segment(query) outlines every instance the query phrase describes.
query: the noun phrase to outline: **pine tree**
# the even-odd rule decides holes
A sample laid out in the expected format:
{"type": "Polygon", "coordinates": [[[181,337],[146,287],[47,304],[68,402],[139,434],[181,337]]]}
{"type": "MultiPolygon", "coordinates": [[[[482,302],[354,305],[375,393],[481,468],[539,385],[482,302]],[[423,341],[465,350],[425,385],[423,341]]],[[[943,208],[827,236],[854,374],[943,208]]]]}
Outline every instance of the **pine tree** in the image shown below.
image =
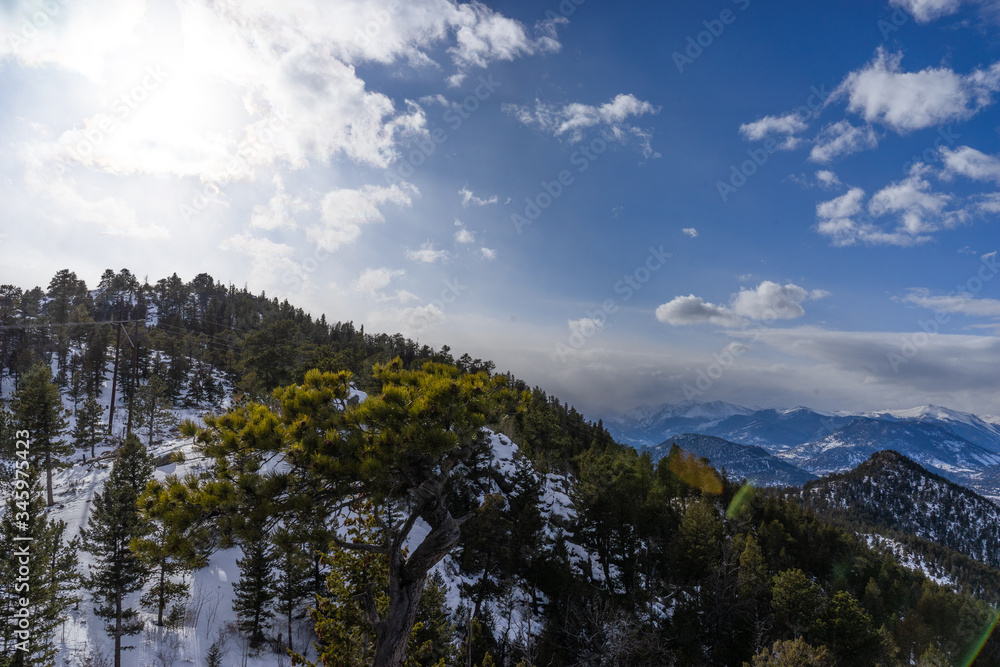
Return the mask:
{"type": "Polygon", "coordinates": [[[49,506],[54,504],[52,477],[53,471],[65,466],[64,457],[72,454],[73,448],[60,437],[68,425],[63,409],[58,386],[52,382],[50,370],[46,365],[40,363],[35,365],[24,379],[21,388],[14,396],[13,407],[19,428],[28,431],[31,442],[30,452],[33,464],[44,469],[46,473],[46,499],[49,506]]]}
{"type": "Polygon", "coordinates": [[[207,667],[222,667],[223,652],[218,642],[214,642],[210,647],[205,657],[207,667]]]}
{"type": "Polygon", "coordinates": [[[202,567],[207,563],[207,555],[212,538],[205,526],[192,521],[184,486],[175,476],[169,476],[164,484],[154,480],[149,483],[139,500],[140,510],[149,523],[149,533],[132,541],[133,550],[151,571],[153,584],[142,598],[141,604],[157,611],[157,625],[162,626],[164,610],[169,602],[185,597],[188,593],[188,586],[183,580],[177,581],[177,577],[182,577],[192,570],[202,567]]]}
{"type": "Polygon", "coordinates": [[[169,397],[167,382],[158,375],[152,375],[147,383],[137,389],[135,412],[137,429],[148,429],[148,435],[147,446],[151,448],[153,444],[153,439],[156,432],[174,424],[176,420],[172,411],[173,404],[169,397]]]}
{"type": "MultiPolygon", "coordinates": [[[[505,378],[463,374],[453,366],[426,362],[420,370],[405,370],[400,359],[375,367],[375,378],[382,383],[381,395],[352,406],[348,401],[350,373],[307,372],[304,383],[275,391],[280,414],[261,404],[242,405],[223,417],[206,419],[204,452],[236,476],[225,496],[250,511],[266,498],[279,505],[288,505],[303,497],[330,504],[343,501],[345,495],[372,501],[375,506],[405,513],[396,523],[387,521],[386,534],[377,545],[335,541],[338,548],[380,553],[387,558],[388,606],[382,614],[368,592],[360,592],[375,636],[375,667],[397,667],[405,663],[408,641],[416,618],[421,592],[431,569],[458,545],[464,518],[451,512],[470,507],[452,504],[450,493],[471,476],[486,476],[489,466],[481,464],[490,451],[483,427],[516,401],[505,378]],[[263,477],[258,469],[263,458],[287,455],[290,473],[263,477]],[[419,517],[430,527],[407,555],[404,545],[419,517]],[[250,488],[264,493],[246,493],[250,488]]],[[[210,493],[218,497],[221,485],[210,493]]]]}
{"type": "Polygon", "coordinates": [[[313,561],[307,544],[300,542],[301,536],[286,528],[276,530],[272,538],[274,562],[277,574],[274,584],[275,607],[284,622],[287,633],[287,646],[289,651],[294,651],[293,635],[294,621],[305,617],[305,603],[311,600],[313,590],[312,569],[313,561]]]}
{"type": "Polygon", "coordinates": [[[189,590],[187,583],[176,580],[177,575],[182,575],[191,569],[178,557],[178,553],[172,550],[172,541],[164,525],[153,523],[149,535],[132,541],[132,549],[150,572],[153,584],[141,598],[140,604],[156,611],[157,616],[156,625],[163,626],[164,611],[170,602],[187,597],[189,590]]]}
{"type": "Polygon", "coordinates": [[[83,549],[94,556],[95,563],[85,581],[94,598],[96,615],[106,622],[106,632],[115,639],[115,667],[121,667],[121,651],[131,648],[122,646],[122,638],[139,633],[143,626],[135,610],[124,606],[126,596],[141,589],[148,575],[148,569],[130,547],[132,541],[144,537],[148,531],[147,523],[138,511],[137,502],[140,491],[145,487],[153,472],[152,460],[136,436],[129,436],[119,450],[110,474],[101,492],[95,495],[86,529],[81,532],[83,549]]]}
{"type": "Polygon", "coordinates": [[[0,458],[14,459],[15,453],[16,433],[18,429],[14,415],[9,411],[5,405],[0,404],[0,458]]]}
{"type": "Polygon", "coordinates": [[[83,360],[81,356],[77,354],[73,354],[69,359],[70,379],[67,394],[73,404],[73,415],[76,416],[80,402],[83,398],[86,392],[86,380],[85,375],[82,369],[83,360]]]}
{"type": "Polygon", "coordinates": [[[56,653],[54,638],[57,627],[67,619],[66,611],[81,599],[75,594],[79,583],[77,554],[79,538],[64,542],[66,523],[47,518],[37,473],[29,472],[22,478],[21,473],[27,467],[20,467],[14,491],[6,501],[6,509],[0,522],[0,544],[5,545],[5,554],[0,564],[0,617],[5,619],[0,629],[0,642],[3,656],[9,656],[9,662],[0,657],[0,666],[18,667],[53,663],[56,653]],[[30,635],[24,636],[15,624],[22,608],[30,620],[30,635]],[[21,598],[29,600],[27,608],[20,605],[21,598]],[[31,537],[30,542],[18,538],[31,537]]]}
{"type": "MultiPolygon", "coordinates": [[[[44,307],[45,315],[57,324],[67,324],[76,305],[88,295],[84,281],[78,279],[75,273],[63,268],[58,272],[49,283],[47,295],[48,299],[44,307]]],[[[70,346],[71,331],[67,326],[55,327],[52,333],[56,343],[56,354],[58,365],[56,382],[61,387],[67,387],[69,379],[68,358],[70,346]]]]}
{"type": "Polygon", "coordinates": [[[233,607],[237,614],[239,629],[249,639],[251,648],[257,652],[265,641],[264,631],[267,621],[273,616],[272,605],[274,586],[271,560],[272,556],[266,532],[259,528],[247,530],[241,538],[243,557],[236,562],[240,570],[240,580],[234,585],[235,597],[233,607]]]}
{"type": "Polygon", "coordinates": [[[88,397],[77,415],[76,423],[72,436],[77,448],[85,451],[89,449],[91,458],[95,458],[95,446],[103,441],[105,430],[103,407],[94,397],[88,397]]]}
{"type": "MultiPolygon", "coordinates": [[[[772,647],[763,650],[754,657],[752,667],[820,667],[833,667],[836,663],[825,646],[814,647],[807,643],[800,637],[794,640],[786,641],[776,641],[772,647]]],[[[750,667],[749,663],[743,663],[748,667],[750,667]]]]}

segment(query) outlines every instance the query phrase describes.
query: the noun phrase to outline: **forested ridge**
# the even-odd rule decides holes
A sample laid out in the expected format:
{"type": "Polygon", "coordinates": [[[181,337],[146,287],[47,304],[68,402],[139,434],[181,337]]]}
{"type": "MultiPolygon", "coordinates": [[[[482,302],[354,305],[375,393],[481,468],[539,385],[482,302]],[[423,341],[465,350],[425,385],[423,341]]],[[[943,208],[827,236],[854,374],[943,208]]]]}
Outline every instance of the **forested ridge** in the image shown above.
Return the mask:
{"type": "MultiPolygon", "coordinates": [[[[235,629],[244,656],[329,665],[908,665],[969,664],[1000,665],[1000,646],[988,633],[996,621],[994,584],[961,585],[978,599],[934,583],[854,534],[788,499],[729,482],[701,461],[676,448],[659,461],[613,441],[601,423],[588,422],[576,409],[478,359],[338,322],[200,275],[187,283],[175,275],[151,284],[124,270],[106,272],[93,290],[69,271],[60,271],[45,289],[0,285],[0,376],[6,401],[0,414],[5,504],[0,539],[12,545],[21,512],[41,539],[32,572],[33,612],[40,620],[30,653],[18,650],[14,624],[4,624],[0,666],[50,664],[56,647],[55,630],[79,599],[89,600],[118,646],[150,625],[177,630],[189,622],[190,577],[221,549],[239,549],[235,629]],[[100,464],[114,463],[79,537],[47,517],[53,470],[100,464]],[[187,474],[154,479],[151,446],[169,437],[192,443],[185,456],[202,463],[187,474]],[[28,424],[32,433],[31,478],[18,481],[17,432],[28,424]],[[115,421],[100,407],[117,357],[115,421]],[[312,646],[291,643],[296,622],[316,627],[312,646]],[[104,567],[79,567],[76,549],[99,556],[104,567]],[[211,415],[172,423],[183,409],[211,415]],[[131,412],[133,437],[122,437],[131,412]]],[[[8,562],[0,571],[0,616],[12,620],[17,607],[16,572],[8,562]]],[[[218,636],[194,662],[217,666],[234,646],[218,636]]]]}

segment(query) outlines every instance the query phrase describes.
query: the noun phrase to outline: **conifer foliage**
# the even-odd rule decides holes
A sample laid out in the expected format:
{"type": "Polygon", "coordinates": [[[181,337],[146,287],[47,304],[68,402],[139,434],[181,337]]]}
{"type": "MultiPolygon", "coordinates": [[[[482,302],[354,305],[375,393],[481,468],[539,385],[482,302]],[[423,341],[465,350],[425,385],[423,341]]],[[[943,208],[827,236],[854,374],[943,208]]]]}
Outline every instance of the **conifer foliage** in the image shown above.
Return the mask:
{"type": "Polygon", "coordinates": [[[49,506],[54,504],[52,481],[52,473],[65,465],[65,457],[71,455],[73,447],[62,439],[62,433],[66,428],[67,422],[63,409],[58,386],[52,381],[51,372],[46,365],[39,363],[33,366],[13,400],[13,411],[19,427],[31,433],[32,443],[31,452],[35,465],[43,469],[46,475],[46,499],[49,506]]]}
{"type": "Polygon", "coordinates": [[[56,654],[54,638],[57,627],[66,619],[68,609],[80,599],[77,593],[79,582],[77,551],[79,547],[79,539],[66,540],[66,523],[47,518],[37,474],[29,471],[26,479],[22,477],[7,500],[0,526],[0,544],[5,552],[0,564],[0,630],[0,667],[22,667],[53,664],[56,654]],[[18,618],[30,619],[29,635],[18,635],[18,618]],[[22,598],[30,602],[26,608],[21,603],[22,598]],[[31,538],[30,542],[17,540],[26,536],[31,538]]]}
{"type": "MultiPolygon", "coordinates": [[[[466,516],[454,516],[448,498],[456,480],[473,472],[483,475],[489,467],[474,465],[490,450],[482,427],[513,399],[502,376],[491,378],[485,373],[469,374],[449,365],[428,362],[419,370],[407,370],[399,360],[375,368],[374,375],[381,384],[381,393],[357,405],[348,404],[350,373],[307,372],[304,383],[276,390],[277,412],[255,403],[207,422],[205,452],[217,459],[219,469],[230,471],[241,461],[251,464],[242,468],[233,489],[255,489],[266,494],[277,509],[294,506],[304,493],[337,509],[365,499],[381,510],[375,513],[380,532],[378,544],[336,540],[340,549],[378,554],[386,558],[387,605],[381,610],[372,589],[358,593],[374,635],[373,664],[379,667],[402,665],[406,657],[407,642],[416,619],[422,591],[430,569],[457,546],[466,516]],[[293,472],[262,478],[256,464],[265,453],[286,455],[293,472]],[[428,525],[428,534],[407,552],[403,546],[419,518],[428,525]]],[[[215,496],[232,497],[213,488],[209,487],[215,496]]],[[[254,498],[252,507],[259,508],[261,500],[254,498]]]]}
{"type": "Polygon", "coordinates": [[[121,652],[130,648],[122,645],[122,638],[140,633],[143,626],[136,610],[125,606],[125,598],[131,593],[141,590],[149,574],[147,566],[131,548],[132,541],[145,537],[149,531],[148,523],[139,512],[136,501],[153,473],[152,459],[135,435],[128,437],[118,452],[111,471],[101,492],[95,495],[87,525],[81,532],[83,549],[92,555],[95,562],[84,582],[94,598],[96,615],[106,622],[106,631],[114,640],[114,667],[121,667],[121,652]]]}

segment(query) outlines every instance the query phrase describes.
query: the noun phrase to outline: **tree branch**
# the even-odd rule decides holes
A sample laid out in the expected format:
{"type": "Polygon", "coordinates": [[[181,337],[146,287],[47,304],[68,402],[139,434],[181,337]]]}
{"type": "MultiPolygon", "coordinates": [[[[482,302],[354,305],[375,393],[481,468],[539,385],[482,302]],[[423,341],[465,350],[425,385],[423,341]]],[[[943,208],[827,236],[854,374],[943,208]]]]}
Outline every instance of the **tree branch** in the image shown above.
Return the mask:
{"type": "Polygon", "coordinates": [[[334,534],[332,540],[339,548],[352,550],[381,555],[389,555],[390,550],[383,546],[379,546],[363,543],[347,542],[342,540],[334,534]]]}
{"type": "Polygon", "coordinates": [[[380,631],[380,627],[382,622],[378,612],[373,593],[374,583],[369,583],[364,592],[353,596],[354,599],[361,603],[367,614],[372,625],[376,630],[377,635],[380,631]]]}
{"type": "Polygon", "coordinates": [[[395,551],[401,549],[404,542],[420,514],[419,507],[413,510],[412,510],[406,520],[401,524],[399,528],[395,530],[396,536],[393,541],[391,547],[395,551]]]}

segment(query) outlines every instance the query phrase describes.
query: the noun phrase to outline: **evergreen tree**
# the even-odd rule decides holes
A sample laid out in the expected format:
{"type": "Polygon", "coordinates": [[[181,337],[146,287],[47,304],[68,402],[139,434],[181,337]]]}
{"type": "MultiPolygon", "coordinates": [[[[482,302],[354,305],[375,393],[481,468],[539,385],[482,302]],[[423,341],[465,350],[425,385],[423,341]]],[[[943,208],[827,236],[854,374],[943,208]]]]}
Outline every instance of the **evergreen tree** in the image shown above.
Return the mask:
{"type": "MultiPolygon", "coordinates": [[[[814,647],[807,643],[801,637],[787,641],[776,641],[772,647],[763,650],[754,657],[752,667],[832,667],[836,664],[829,652],[824,646],[814,647]]],[[[745,667],[751,667],[751,663],[744,663],[745,667]]]]}
{"type": "MultiPolygon", "coordinates": [[[[63,325],[68,324],[75,307],[88,295],[84,281],[78,279],[75,273],[63,268],[54,276],[49,285],[47,294],[48,298],[44,307],[45,314],[51,321],[63,325]]],[[[56,355],[58,368],[56,381],[59,386],[64,387],[68,385],[69,378],[68,357],[70,347],[71,333],[70,327],[60,326],[52,329],[52,335],[56,343],[56,355]]]]}
{"type": "Polygon", "coordinates": [[[148,381],[137,390],[135,413],[135,417],[137,429],[147,429],[148,433],[147,447],[152,447],[155,433],[174,424],[176,420],[172,411],[173,404],[170,399],[167,382],[158,374],[153,374],[148,381]]]}
{"type": "Polygon", "coordinates": [[[142,589],[148,575],[148,569],[131,547],[132,541],[146,537],[149,526],[137,509],[137,499],[152,475],[153,469],[152,459],[136,436],[128,436],[119,451],[101,493],[95,494],[86,528],[81,532],[83,549],[93,556],[95,561],[85,582],[94,597],[96,615],[106,622],[106,631],[114,640],[115,667],[121,667],[121,652],[133,647],[122,646],[122,638],[139,633],[143,625],[136,610],[125,607],[125,596],[142,589]]]}
{"type": "MultiPolygon", "coordinates": [[[[488,419],[513,402],[504,378],[462,374],[456,367],[427,362],[419,371],[405,370],[399,359],[374,370],[383,387],[380,395],[354,406],[348,404],[350,375],[308,371],[304,383],[277,390],[274,395],[282,410],[279,416],[260,404],[251,404],[219,418],[207,418],[206,453],[217,459],[220,468],[230,468],[242,459],[256,464],[254,469],[241,468],[238,489],[266,487],[312,494],[329,502],[342,502],[345,495],[372,500],[376,506],[394,506],[407,515],[386,528],[386,536],[377,546],[334,540],[341,549],[381,552],[388,558],[388,606],[383,615],[366,592],[361,593],[376,636],[374,667],[397,667],[405,662],[407,644],[418,610],[421,592],[431,568],[450,553],[459,542],[463,517],[453,515],[448,493],[467,476],[486,475],[489,465],[471,465],[490,451],[483,429],[488,419]],[[281,484],[262,479],[258,469],[261,457],[281,452],[288,453],[291,472],[281,484]],[[431,527],[408,555],[403,546],[418,517],[431,527]],[[307,474],[312,485],[297,485],[299,476],[307,474]]],[[[256,495],[246,501],[259,505],[261,498],[256,495]]]]}
{"type": "Polygon", "coordinates": [[[4,557],[0,562],[0,615],[5,621],[0,625],[1,665],[5,667],[22,667],[53,664],[56,656],[54,638],[57,627],[67,619],[66,611],[80,599],[76,594],[79,583],[77,552],[79,539],[65,542],[66,523],[47,518],[37,474],[19,465],[17,479],[0,523],[0,544],[6,545],[4,557]],[[30,620],[30,631],[22,631],[16,623],[24,612],[30,620]],[[21,599],[29,600],[28,607],[21,607],[21,599]],[[31,537],[31,542],[23,541],[23,537],[31,537]]]}
{"type": "Polygon", "coordinates": [[[205,657],[207,667],[222,667],[223,652],[218,642],[214,642],[210,647],[205,657]]]}
{"type": "Polygon", "coordinates": [[[692,580],[697,580],[707,575],[711,567],[719,558],[719,547],[722,537],[722,526],[716,509],[712,502],[704,499],[689,507],[681,523],[678,533],[678,554],[681,566],[680,570],[692,580]]]}
{"type": "MultiPolygon", "coordinates": [[[[385,614],[390,604],[387,570],[388,557],[373,550],[337,550],[326,557],[331,567],[327,582],[327,593],[319,598],[313,617],[317,622],[318,652],[317,665],[336,665],[340,667],[367,667],[372,664],[376,647],[376,631],[366,606],[371,603],[380,614],[385,614]]],[[[408,635],[406,665],[413,667],[428,665],[457,664],[457,653],[453,645],[454,629],[445,607],[446,589],[440,575],[430,577],[421,596],[414,624],[408,635]]],[[[374,509],[370,503],[360,502],[352,506],[351,514],[344,520],[347,536],[356,544],[377,545],[383,537],[374,509]]],[[[294,664],[315,665],[296,654],[293,659],[294,664]]]]}
{"type": "Polygon", "coordinates": [[[169,476],[164,485],[155,480],[150,482],[139,500],[140,510],[149,523],[148,534],[133,540],[131,547],[152,573],[152,585],[141,599],[141,604],[157,611],[157,625],[163,626],[164,609],[171,601],[185,597],[190,592],[183,578],[189,572],[204,566],[212,539],[205,526],[191,522],[183,486],[175,476],[169,476]]]}
{"type": "Polygon", "coordinates": [[[95,458],[95,446],[103,441],[105,432],[104,415],[103,406],[93,397],[88,397],[77,415],[76,423],[72,435],[77,447],[85,452],[89,449],[91,458],[95,458]]]}
{"type": "Polygon", "coordinates": [[[6,458],[13,459],[15,455],[15,450],[16,436],[18,428],[15,417],[6,406],[0,403],[0,459],[6,458]]]}
{"type": "Polygon", "coordinates": [[[240,580],[234,585],[235,597],[233,608],[237,615],[239,629],[249,640],[251,649],[258,651],[265,641],[264,630],[269,619],[273,616],[272,603],[274,596],[274,585],[271,559],[272,555],[266,532],[261,528],[246,530],[241,538],[243,557],[236,561],[240,571],[240,580]]]}
{"type": "Polygon", "coordinates": [[[814,582],[800,569],[789,569],[774,575],[772,589],[772,607],[777,621],[785,625],[792,636],[798,636],[816,624],[825,605],[825,597],[819,585],[814,582]]]}
{"type": "Polygon", "coordinates": [[[52,477],[53,471],[65,466],[64,457],[71,455],[73,450],[72,446],[60,437],[68,425],[63,409],[58,386],[52,382],[50,370],[46,365],[40,363],[35,365],[24,379],[21,389],[14,395],[13,408],[19,429],[28,431],[31,442],[30,453],[34,464],[44,469],[46,473],[46,499],[49,506],[54,504],[52,477]]]}
{"type": "Polygon", "coordinates": [[[82,370],[83,360],[80,355],[74,354],[69,358],[69,367],[70,377],[67,394],[73,404],[73,415],[76,416],[79,405],[86,393],[86,380],[85,375],[82,370]]]}
{"type": "Polygon", "coordinates": [[[287,528],[279,528],[272,537],[272,551],[276,573],[274,584],[275,610],[279,613],[285,624],[288,650],[294,652],[293,633],[294,621],[305,617],[305,601],[311,601],[313,590],[312,569],[313,561],[307,545],[299,541],[301,537],[287,528]]]}

